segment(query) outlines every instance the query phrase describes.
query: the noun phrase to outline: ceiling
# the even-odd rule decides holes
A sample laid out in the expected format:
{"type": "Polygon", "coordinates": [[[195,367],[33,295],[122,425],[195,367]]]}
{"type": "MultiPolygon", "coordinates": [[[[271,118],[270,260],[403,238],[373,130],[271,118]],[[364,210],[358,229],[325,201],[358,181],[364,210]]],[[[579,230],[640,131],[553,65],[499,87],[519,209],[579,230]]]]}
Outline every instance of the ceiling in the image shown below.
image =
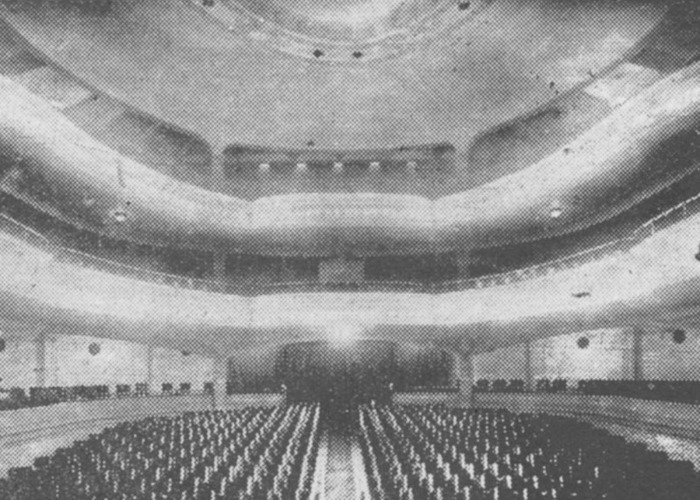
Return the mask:
{"type": "MultiPolygon", "coordinates": [[[[669,7],[659,2],[597,0],[582,2],[543,0],[472,1],[461,11],[456,0],[374,0],[335,2],[234,0],[218,1],[209,9],[196,0],[138,1],[119,0],[109,15],[80,14],[57,3],[22,3],[1,14],[7,24],[31,50],[93,89],[169,126],[203,140],[215,158],[230,146],[262,147],[271,163],[277,151],[290,151],[286,164],[261,179],[255,167],[235,164],[212,183],[212,175],[180,174],[191,182],[244,199],[294,192],[376,192],[420,195],[431,199],[475,187],[521,169],[549,154],[610,112],[616,104],[586,87],[661,38],[674,40],[667,29],[657,34],[669,7]],[[385,164],[375,173],[353,163],[356,151],[427,147],[440,144],[454,149],[447,157],[403,154],[376,155],[385,164]],[[296,164],[312,161],[317,150],[332,152],[326,168],[298,174],[296,164]],[[318,24],[333,25],[342,32],[360,18],[364,27],[336,37],[318,24]],[[330,167],[339,160],[346,163],[343,175],[335,174],[330,167]],[[333,59],[331,52],[341,46],[348,58],[333,59]],[[407,160],[419,162],[417,172],[406,171],[407,160]],[[399,41],[388,33],[404,33],[399,41]]],[[[641,65],[642,73],[614,74],[612,82],[626,81],[624,93],[633,94],[672,70],[641,65]]],[[[124,141],[82,122],[84,129],[116,147],[124,141]]],[[[265,155],[258,155],[254,163],[264,163],[265,155]]]]}

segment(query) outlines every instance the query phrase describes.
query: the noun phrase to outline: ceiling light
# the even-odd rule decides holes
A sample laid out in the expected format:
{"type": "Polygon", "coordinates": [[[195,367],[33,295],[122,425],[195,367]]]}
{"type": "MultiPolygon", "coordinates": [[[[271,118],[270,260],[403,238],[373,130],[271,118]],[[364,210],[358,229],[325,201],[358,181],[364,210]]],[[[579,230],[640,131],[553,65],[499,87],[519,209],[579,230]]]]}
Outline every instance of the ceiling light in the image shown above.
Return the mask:
{"type": "Polygon", "coordinates": [[[556,201],[552,203],[550,211],[550,217],[554,219],[558,218],[562,215],[563,211],[562,207],[558,201],[556,201]]]}
{"type": "Polygon", "coordinates": [[[341,323],[330,326],[328,329],[329,340],[332,346],[339,347],[343,347],[348,345],[359,338],[362,331],[362,329],[359,325],[351,324],[341,323]]]}
{"type": "Polygon", "coordinates": [[[116,222],[121,223],[125,222],[127,220],[128,216],[125,210],[121,209],[117,209],[112,212],[112,216],[116,222]]]}

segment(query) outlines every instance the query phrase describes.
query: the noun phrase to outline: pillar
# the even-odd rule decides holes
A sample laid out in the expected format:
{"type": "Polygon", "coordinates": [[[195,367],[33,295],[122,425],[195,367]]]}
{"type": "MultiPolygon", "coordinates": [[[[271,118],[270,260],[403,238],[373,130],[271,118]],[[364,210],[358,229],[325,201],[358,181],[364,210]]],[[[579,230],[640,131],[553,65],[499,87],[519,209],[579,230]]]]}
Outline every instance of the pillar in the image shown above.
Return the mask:
{"type": "Polygon", "coordinates": [[[456,397],[455,406],[468,407],[473,407],[473,394],[472,387],[474,383],[473,376],[473,353],[470,351],[459,349],[454,352],[452,378],[453,385],[457,385],[459,389],[456,397]]]}
{"type": "Polygon", "coordinates": [[[37,335],[34,340],[35,352],[35,371],[36,375],[35,382],[35,387],[45,387],[46,385],[46,329],[42,329],[37,335]]]}
{"type": "Polygon", "coordinates": [[[226,400],[227,400],[226,387],[228,379],[228,358],[218,357],[214,359],[214,374],[213,378],[214,390],[212,396],[212,407],[215,409],[222,409],[226,400]]]}
{"type": "Polygon", "coordinates": [[[154,390],[153,383],[153,365],[154,349],[153,345],[149,344],[147,345],[146,364],[146,381],[147,389],[149,393],[154,390]]]}
{"type": "Polygon", "coordinates": [[[642,328],[636,327],[631,330],[632,340],[632,377],[634,381],[639,381],[644,379],[643,368],[643,350],[642,337],[644,332],[642,328]]]}
{"type": "Polygon", "coordinates": [[[534,381],[533,358],[533,342],[528,340],[525,344],[525,371],[524,376],[525,392],[534,392],[534,381]]]}

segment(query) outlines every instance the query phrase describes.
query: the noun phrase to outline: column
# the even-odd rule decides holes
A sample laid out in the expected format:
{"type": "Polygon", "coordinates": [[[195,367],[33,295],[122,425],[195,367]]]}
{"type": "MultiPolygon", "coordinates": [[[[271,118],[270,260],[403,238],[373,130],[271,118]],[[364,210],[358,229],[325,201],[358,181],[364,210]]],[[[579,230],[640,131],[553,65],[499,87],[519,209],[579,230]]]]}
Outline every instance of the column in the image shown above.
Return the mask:
{"type": "Polygon", "coordinates": [[[228,377],[228,358],[218,357],[214,359],[214,374],[213,379],[214,389],[212,397],[212,407],[215,409],[222,409],[227,399],[226,388],[228,377]]]}
{"type": "Polygon", "coordinates": [[[631,330],[632,340],[632,377],[634,381],[639,381],[644,379],[643,368],[643,343],[642,345],[644,330],[641,328],[635,327],[631,330]]]}
{"type": "Polygon", "coordinates": [[[147,389],[149,394],[154,391],[153,382],[153,365],[154,349],[153,345],[149,344],[147,345],[146,364],[146,379],[147,389]]]}
{"type": "Polygon", "coordinates": [[[35,382],[36,387],[46,387],[46,328],[42,327],[41,331],[37,335],[34,340],[35,352],[35,371],[36,375],[35,382]]]}
{"type": "Polygon", "coordinates": [[[524,377],[525,391],[530,392],[534,391],[534,381],[533,358],[533,342],[528,340],[525,344],[525,370],[524,377]]]}
{"type": "Polygon", "coordinates": [[[455,406],[468,407],[473,407],[473,394],[472,387],[474,382],[473,377],[473,356],[472,352],[459,349],[453,354],[454,360],[452,375],[453,380],[459,384],[459,391],[456,398],[455,406]]]}

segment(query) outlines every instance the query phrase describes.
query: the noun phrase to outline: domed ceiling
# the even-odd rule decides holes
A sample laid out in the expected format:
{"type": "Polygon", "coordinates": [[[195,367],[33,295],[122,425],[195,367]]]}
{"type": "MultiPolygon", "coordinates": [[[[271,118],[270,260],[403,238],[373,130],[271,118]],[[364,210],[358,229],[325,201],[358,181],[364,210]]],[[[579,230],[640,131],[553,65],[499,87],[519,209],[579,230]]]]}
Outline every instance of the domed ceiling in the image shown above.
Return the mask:
{"type": "MultiPolygon", "coordinates": [[[[639,51],[638,46],[662,19],[668,7],[656,2],[513,0],[403,0],[292,1],[228,0],[173,0],[157,2],[117,0],[108,14],[91,14],[44,3],[15,6],[5,19],[35,49],[90,86],[174,127],[203,139],[214,155],[225,154],[225,179],[212,188],[247,200],[288,192],[376,192],[412,194],[433,198],[469,189],[525,167],[551,152],[610,112],[610,102],[585,92],[571,92],[605,74],[611,66],[639,51]],[[259,164],[271,165],[267,178],[260,179],[259,164]],[[307,165],[306,173],[296,171],[299,163],[307,165]]],[[[624,70],[614,78],[628,80],[628,95],[650,84],[661,76],[653,67],[641,72],[624,70]]],[[[197,172],[191,172],[191,182],[212,185],[197,172]]]]}

